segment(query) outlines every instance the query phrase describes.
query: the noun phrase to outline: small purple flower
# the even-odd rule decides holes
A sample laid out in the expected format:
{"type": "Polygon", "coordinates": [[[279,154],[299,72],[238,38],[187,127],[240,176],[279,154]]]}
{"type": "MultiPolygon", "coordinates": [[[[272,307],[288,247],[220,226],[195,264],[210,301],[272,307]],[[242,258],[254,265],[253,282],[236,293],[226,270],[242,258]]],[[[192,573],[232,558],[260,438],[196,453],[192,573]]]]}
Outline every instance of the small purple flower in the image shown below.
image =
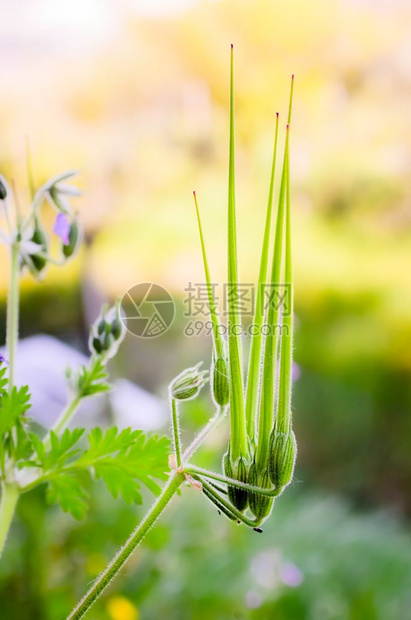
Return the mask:
{"type": "Polygon", "coordinates": [[[62,213],[59,213],[56,218],[55,225],[54,223],[53,231],[56,235],[60,237],[64,245],[69,245],[70,241],[69,242],[70,225],[69,221],[66,215],[62,213]]]}
{"type": "Polygon", "coordinates": [[[8,364],[8,362],[6,358],[2,355],[0,353],[0,364],[3,363],[8,364]]]}

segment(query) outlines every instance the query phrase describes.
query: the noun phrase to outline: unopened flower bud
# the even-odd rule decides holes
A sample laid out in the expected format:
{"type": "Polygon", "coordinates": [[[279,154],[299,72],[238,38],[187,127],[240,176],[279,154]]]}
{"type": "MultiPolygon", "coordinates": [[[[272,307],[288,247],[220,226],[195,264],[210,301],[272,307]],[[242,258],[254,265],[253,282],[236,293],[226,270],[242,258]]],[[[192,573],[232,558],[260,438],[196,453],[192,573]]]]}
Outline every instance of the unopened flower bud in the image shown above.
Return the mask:
{"type": "MultiPolygon", "coordinates": [[[[236,463],[232,463],[229,452],[227,452],[223,458],[223,466],[224,472],[227,477],[233,478],[241,482],[246,483],[248,482],[247,461],[242,457],[238,458],[236,463]]],[[[243,511],[247,507],[248,501],[248,493],[246,490],[236,487],[233,485],[228,485],[227,492],[228,490],[228,496],[231,502],[238,510],[243,511]]]]}
{"type": "Polygon", "coordinates": [[[222,357],[219,357],[213,362],[211,375],[212,379],[212,394],[216,404],[223,406],[229,404],[229,388],[228,367],[226,358],[222,357]]]}
{"type": "Polygon", "coordinates": [[[124,337],[125,333],[125,329],[121,321],[120,312],[120,304],[116,303],[113,307],[109,308],[105,305],[103,307],[100,315],[91,328],[89,342],[89,347],[91,352],[103,356],[107,359],[113,357],[116,353],[120,344],[124,337]]]}
{"type": "Polygon", "coordinates": [[[278,488],[282,488],[288,485],[292,480],[297,450],[297,446],[295,436],[292,429],[285,433],[276,431],[274,428],[270,437],[270,442],[268,466],[269,474],[272,483],[278,488]]]}
{"type": "Polygon", "coordinates": [[[208,380],[208,371],[200,371],[199,369],[202,363],[201,361],[196,366],[186,369],[173,380],[170,385],[170,392],[173,399],[180,400],[190,400],[196,398],[199,394],[202,388],[208,380]]]}
{"type": "Polygon", "coordinates": [[[63,244],[62,249],[63,254],[65,258],[69,258],[74,255],[78,248],[80,244],[81,240],[81,230],[79,224],[75,219],[70,224],[69,232],[68,237],[68,244],[63,244]]]}
{"type": "MultiPolygon", "coordinates": [[[[41,246],[41,252],[45,254],[47,253],[48,245],[47,237],[43,230],[37,225],[36,225],[31,241],[41,246]]],[[[33,264],[38,274],[46,267],[47,261],[45,257],[38,254],[31,254],[30,257],[33,264]]]]}
{"type": "Polygon", "coordinates": [[[0,181],[0,200],[5,200],[5,199],[7,196],[7,191],[5,186],[1,180],[0,181]]]}

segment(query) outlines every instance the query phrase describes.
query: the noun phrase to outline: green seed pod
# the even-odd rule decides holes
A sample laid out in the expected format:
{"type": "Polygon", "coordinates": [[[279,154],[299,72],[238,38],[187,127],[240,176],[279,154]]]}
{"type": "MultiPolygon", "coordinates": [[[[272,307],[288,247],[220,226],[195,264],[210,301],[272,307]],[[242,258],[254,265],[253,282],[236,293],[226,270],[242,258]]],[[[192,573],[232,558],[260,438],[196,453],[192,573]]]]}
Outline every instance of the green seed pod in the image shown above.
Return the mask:
{"type": "Polygon", "coordinates": [[[223,406],[229,403],[229,389],[228,368],[226,359],[223,357],[218,357],[213,364],[211,376],[212,376],[212,395],[217,405],[223,406]]]}
{"type": "MultiPolygon", "coordinates": [[[[41,246],[42,252],[47,253],[48,246],[47,239],[46,235],[40,227],[36,226],[32,238],[31,236],[31,241],[41,246]]],[[[40,273],[45,267],[47,263],[46,258],[35,254],[29,255],[37,272],[40,273]]]]}
{"type": "MultiPolygon", "coordinates": [[[[257,493],[249,492],[249,503],[252,513],[259,519],[263,519],[268,516],[271,511],[274,499],[257,493]]],[[[272,487],[267,468],[264,470],[263,474],[259,477],[255,462],[253,462],[249,470],[248,479],[249,485],[258,486],[264,489],[269,489],[272,487]]]]}
{"type": "Polygon", "coordinates": [[[297,446],[295,436],[292,430],[286,433],[278,432],[274,429],[270,436],[270,442],[268,468],[271,481],[277,488],[282,488],[288,485],[292,479],[297,450],[297,446]]]}
{"type": "MultiPolygon", "coordinates": [[[[247,469],[247,465],[246,461],[242,456],[238,459],[236,464],[232,467],[231,459],[228,451],[223,458],[223,464],[224,472],[227,477],[233,478],[246,484],[248,480],[247,469]]],[[[238,510],[243,511],[247,507],[248,501],[248,493],[246,490],[233,486],[229,485],[227,490],[229,499],[238,510]]]]}
{"type": "Polygon", "coordinates": [[[0,200],[5,200],[5,199],[7,196],[7,192],[6,188],[0,179],[0,200]]]}
{"type": "Polygon", "coordinates": [[[70,223],[69,239],[69,243],[62,246],[62,251],[65,258],[70,258],[76,251],[78,247],[80,240],[80,228],[78,222],[74,220],[70,223]]]}

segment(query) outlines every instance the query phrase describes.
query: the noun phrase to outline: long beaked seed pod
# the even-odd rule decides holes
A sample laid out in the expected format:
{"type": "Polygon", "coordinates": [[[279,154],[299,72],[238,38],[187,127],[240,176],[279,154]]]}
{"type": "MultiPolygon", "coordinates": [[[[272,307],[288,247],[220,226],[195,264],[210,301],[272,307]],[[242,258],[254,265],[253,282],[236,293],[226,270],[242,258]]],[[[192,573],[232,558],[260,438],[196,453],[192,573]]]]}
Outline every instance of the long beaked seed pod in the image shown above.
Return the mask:
{"type": "MultiPolygon", "coordinates": [[[[249,504],[251,512],[260,520],[265,519],[270,513],[273,506],[274,498],[251,492],[248,493],[249,499],[249,504]]],[[[248,477],[248,483],[254,486],[258,486],[265,489],[270,489],[272,486],[268,471],[266,468],[261,476],[258,473],[257,467],[254,461],[249,468],[248,477]]]]}
{"type": "Polygon", "coordinates": [[[211,389],[212,395],[217,405],[224,406],[229,403],[230,392],[229,383],[227,358],[223,357],[219,357],[212,363],[211,382],[212,382],[211,389]]]}
{"type": "MultiPolygon", "coordinates": [[[[227,477],[234,478],[240,482],[247,483],[248,481],[248,470],[246,461],[243,457],[239,457],[236,463],[233,465],[231,461],[230,453],[228,451],[223,458],[223,466],[224,472],[227,477]]],[[[228,485],[227,492],[228,492],[228,496],[231,502],[239,511],[244,511],[248,504],[248,492],[233,485],[228,485]]]]}
{"type": "Polygon", "coordinates": [[[270,479],[276,488],[284,488],[291,482],[293,475],[297,451],[297,447],[295,435],[291,429],[287,432],[279,432],[273,429],[270,438],[270,442],[268,464],[268,470],[270,479]]]}

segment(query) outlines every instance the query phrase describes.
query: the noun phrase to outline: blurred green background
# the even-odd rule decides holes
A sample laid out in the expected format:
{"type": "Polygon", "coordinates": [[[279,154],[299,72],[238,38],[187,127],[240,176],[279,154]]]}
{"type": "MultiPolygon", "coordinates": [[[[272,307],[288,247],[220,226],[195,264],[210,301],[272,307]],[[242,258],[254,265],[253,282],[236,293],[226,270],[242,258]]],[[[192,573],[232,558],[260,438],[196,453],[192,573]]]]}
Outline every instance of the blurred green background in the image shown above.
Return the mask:
{"type": "MultiPolygon", "coordinates": [[[[29,135],[37,184],[67,168],[80,168],[79,184],[85,193],[77,204],[87,232],[88,247],[64,270],[51,268],[44,284],[23,283],[21,334],[49,333],[85,350],[87,335],[86,297],[113,298],[139,282],[154,281],[169,289],[177,301],[177,318],[168,333],[151,342],[128,337],[112,371],[164,397],[167,382],[184,367],[210,358],[210,340],[184,337],[183,296],[188,282],[204,282],[191,190],[199,195],[214,281],[225,282],[229,43],[235,44],[237,183],[241,280],[255,281],[268,188],[273,127],[276,110],[285,119],[290,74],[296,75],[291,155],[296,311],[295,359],[301,372],[294,391],[294,415],[299,451],[296,480],[277,504],[262,536],[227,523],[195,493],[185,490],[141,546],[123,574],[88,616],[95,620],[213,619],[338,620],[405,620],[411,617],[411,469],[410,448],[411,426],[411,121],[411,6],[403,0],[233,1],[144,0],[52,2],[48,0],[4,1],[0,46],[3,63],[0,108],[0,170],[18,183],[20,203],[26,203],[25,142],[29,135]]],[[[80,523],[52,508],[45,513],[43,491],[23,497],[1,569],[0,608],[2,618],[58,620],[64,616],[143,514],[141,509],[122,505],[97,488],[87,521],[80,523]]],[[[227,437],[222,430],[197,458],[199,463],[218,468],[227,437]]],[[[183,415],[188,435],[207,420],[211,407],[206,399],[183,415]]],[[[4,338],[7,255],[0,249],[1,342],[4,338]]]]}

